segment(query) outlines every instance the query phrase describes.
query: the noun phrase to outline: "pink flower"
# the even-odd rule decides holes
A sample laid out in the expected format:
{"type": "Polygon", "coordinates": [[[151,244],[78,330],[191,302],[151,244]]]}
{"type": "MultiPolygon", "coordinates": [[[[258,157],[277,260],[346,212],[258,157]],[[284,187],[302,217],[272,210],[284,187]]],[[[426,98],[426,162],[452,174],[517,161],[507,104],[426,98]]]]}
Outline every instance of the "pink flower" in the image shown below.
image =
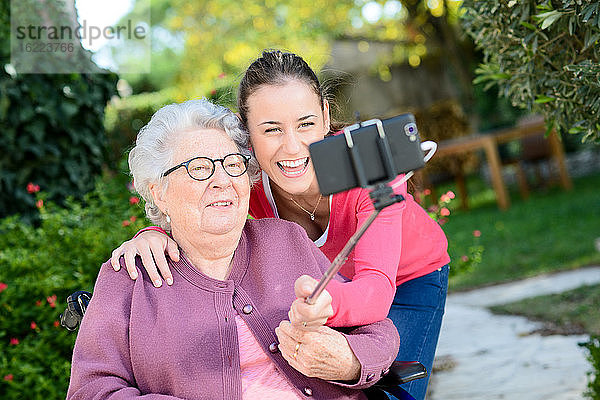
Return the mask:
{"type": "Polygon", "coordinates": [[[462,255],[461,260],[461,261],[466,262],[469,260],[469,257],[465,255],[462,255]]]}
{"type": "Polygon", "coordinates": [[[424,195],[427,196],[431,194],[431,190],[429,189],[425,189],[423,192],[424,195]]]}
{"type": "Polygon", "coordinates": [[[15,346],[19,344],[19,340],[16,338],[11,338],[9,344],[13,346],[15,346]]]}
{"type": "Polygon", "coordinates": [[[481,235],[481,231],[479,230],[474,230],[473,232],[473,236],[476,237],[480,237],[481,235]]]}
{"type": "Polygon", "coordinates": [[[43,200],[41,199],[40,199],[36,202],[36,206],[39,210],[40,209],[44,206],[43,200]]]}
{"type": "Polygon", "coordinates": [[[2,282],[0,282],[0,293],[5,290],[8,286],[6,283],[2,282]]]}
{"type": "Polygon", "coordinates": [[[31,182],[28,182],[26,190],[27,188],[28,193],[32,194],[38,192],[39,192],[40,189],[39,185],[36,185],[31,182]]]}
{"type": "Polygon", "coordinates": [[[131,216],[130,219],[131,223],[134,223],[137,219],[137,217],[135,216],[131,216]]]}
{"type": "Polygon", "coordinates": [[[38,327],[36,323],[33,320],[30,325],[30,327],[33,331],[34,330],[38,327]]]}
{"type": "Polygon", "coordinates": [[[57,297],[56,295],[52,295],[47,297],[47,301],[49,304],[51,308],[55,308],[56,306],[55,302],[56,304],[57,297]]]}
{"type": "Polygon", "coordinates": [[[8,374],[6,375],[5,375],[3,379],[6,381],[12,381],[13,379],[13,374],[8,374]]]}
{"type": "Polygon", "coordinates": [[[440,196],[440,202],[445,203],[451,202],[449,201],[451,200],[450,197],[446,194],[442,194],[444,195],[440,196]]]}
{"type": "Polygon", "coordinates": [[[137,204],[141,201],[140,200],[137,196],[133,196],[129,198],[129,203],[132,205],[137,204]]]}
{"type": "Polygon", "coordinates": [[[455,197],[455,196],[454,192],[450,191],[449,190],[446,194],[450,199],[454,199],[455,197]]]}
{"type": "Polygon", "coordinates": [[[448,208],[444,207],[440,209],[440,215],[445,217],[450,215],[450,212],[448,208]]]}
{"type": "Polygon", "coordinates": [[[124,220],[123,222],[122,220],[122,226],[124,226],[125,227],[130,225],[132,223],[128,220],[124,220]]]}
{"type": "Polygon", "coordinates": [[[218,76],[219,79],[222,79],[226,77],[226,74],[222,72],[222,74],[221,72],[218,76]]]}
{"type": "Polygon", "coordinates": [[[53,324],[54,327],[59,327],[60,325],[59,321],[57,320],[55,320],[53,324]]]}
{"type": "Polygon", "coordinates": [[[447,219],[445,218],[441,218],[437,221],[440,226],[443,226],[447,221],[447,219]]]}

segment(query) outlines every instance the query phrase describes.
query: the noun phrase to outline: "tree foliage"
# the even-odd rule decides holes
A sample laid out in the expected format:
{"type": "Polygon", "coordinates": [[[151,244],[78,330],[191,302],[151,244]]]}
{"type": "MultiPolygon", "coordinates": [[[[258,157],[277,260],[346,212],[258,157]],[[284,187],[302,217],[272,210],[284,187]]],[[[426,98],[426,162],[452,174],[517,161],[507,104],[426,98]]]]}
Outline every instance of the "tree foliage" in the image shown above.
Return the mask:
{"type": "Polygon", "coordinates": [[[178,79],[178,86],[182,91],[184,96],[196,96],[205,94],[218,86],[236,85],[241,71],[265,48],[282,48],[305,55],[310,63],[318,69],[327,61],[328,40],[331,36],[341,32],[347,24],[346,16],[352,4],[345,2],[301,2],[290,0],[261,2],[254,0],[211,0],[199,2],[177,0],[172,2],[174,13],[168,22],[173,30],[185,33],[185,56],[181,63],[178,79]]]}
{"type": "Polygon", "coordinates": [[[600,1],[568,0],[481,1],[465,0],[462,5],[464,12],[461,23],[484,53],[485,60],[478,70],[478,77],[474,82],[487,82],[491,85],[497,84],[502,95],[510,98],[513,104],[544,115],[549,129],[555,127],[562,133],[582,134],[583,140],[600,142],[600,125],[598,117],[600,113],[600,1]]]}
{"type": "MultiPolygon", "coordinates": [[[[209,0],[201,2],[154,0],[151,3],[153,35],[153,65],[150,77],[124,77],[132,82],[136,93],[146,88],[163,89],[177,85],[181,98],[201,96],[220,91],[234,91],[241,74],[251,61],[265,48],[280,48],[300,53],[317,71],[329,61],[331,43],[337,38],[351,38],[362,48],[370,42],[384,42],[393,44],[393,50],[376,60],[377,68],[371,72],[385,81],[389,80],[391,65],[405,63],[417,67],[424,57],[441,57],[457,71],[458,81],[470,84],[470,75],[460,62],[467,58],[461,50],[459,26],[457,22],[459,0],[378,0],[336,1],[305,3],[289,0],[268,1],[248,0],[209,0]],[[171,78],[170,73],[177,74],[175,83],[171,78]]],[[[131,14],[125,17],[135,19],[138,14],[143,13],[144,2],[138,2],[131,14]]],[[[123,58],[135,53],[122,49],[116,49],[123,58]]],[[[224,97],[232,97],[227,92],[224,97]]]]}
{"type": "Polygon", "coordinates": [[[116,93],[116,74],[18,74],[10,64],[9,31],[10,25],[9,2],[2,2],[0,6],[0,68],[0,124],[2,128],[0,146],[0,217],[16,213],[30,214],[35,211],[35,202],[27,191],[29,181],[40,186],[55,200],[62,200],[69,196],[80,196],[93,188],[95,177],[100,175],[106,156],[106,141],[103,125],[104,108],[109,98],[116,93]]]}

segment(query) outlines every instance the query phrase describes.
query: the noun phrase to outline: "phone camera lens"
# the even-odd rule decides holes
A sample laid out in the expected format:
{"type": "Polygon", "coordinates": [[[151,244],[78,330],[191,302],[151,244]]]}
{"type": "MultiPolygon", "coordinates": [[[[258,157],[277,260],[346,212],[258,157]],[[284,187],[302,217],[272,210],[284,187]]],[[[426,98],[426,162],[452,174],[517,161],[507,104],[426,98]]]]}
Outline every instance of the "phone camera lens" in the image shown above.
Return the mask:
{"type": "Polygon", "coordinates": [[[413,136],[417,134],[417,128],[416,124],[412,123],[408,123],[404,128],[405,132],[407,136],[413,136]]]}

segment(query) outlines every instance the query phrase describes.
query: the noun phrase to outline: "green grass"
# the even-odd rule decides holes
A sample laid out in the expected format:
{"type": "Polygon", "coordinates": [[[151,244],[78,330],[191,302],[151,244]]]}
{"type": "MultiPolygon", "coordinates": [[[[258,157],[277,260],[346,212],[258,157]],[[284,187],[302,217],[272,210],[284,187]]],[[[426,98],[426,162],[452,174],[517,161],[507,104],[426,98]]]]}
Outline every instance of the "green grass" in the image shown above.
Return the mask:
{"type": "Polygon", "coordinates": [[[496,313],[504,314],[521,315],[534,320],[539,320],[548,323],[548,333],[574,333],[596,335],[600,335],[600,285],[590,285],[559,294],[548,295],[530,298],[513,303],[492,307],[491,310],[496,313]]]}
{"type": "MultiPolygon", "coordinates": [[[[576,268],[600,263],[600,253],[595,249],[594,240],[600,236],[600,173],[573,180],[574,190],[565,192],[559,187],[543,190],[533,190],[530,199],[522,201],[514,187],[511,191],[511,207],[505,211],[498,210],[492,190],[479,180],[470,180],[469,187],[471,210],[453,210],[448,222],[443,226],[449,241],[449,251],[454,259],[460,258],[473,243],[473,231],[478,229],[482,232],[479,243],[485,247],[482,262],[470,271],[454,274],[450,282],[450,290],[466,290],[471,288],[520,279],[545,273],[576,268]]],[[[452,187],[438,188],[440,194],[452,187]]],[[[459,200],[452,204],[458,206],[459,200]]]]}

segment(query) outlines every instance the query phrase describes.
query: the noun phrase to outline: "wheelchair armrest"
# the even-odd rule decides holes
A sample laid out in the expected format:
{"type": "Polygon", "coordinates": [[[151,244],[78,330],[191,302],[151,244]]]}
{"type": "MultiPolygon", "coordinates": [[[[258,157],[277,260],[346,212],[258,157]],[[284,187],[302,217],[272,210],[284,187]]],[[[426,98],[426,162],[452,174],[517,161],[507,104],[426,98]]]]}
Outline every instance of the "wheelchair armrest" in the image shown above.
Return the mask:
{"type": "Polygon", "coordinates": [[[428,374],[426,369],[421,363],[414,361],[409,362],[403,361],[395,361],[390,367],[388,373],[383,376],[376,384],[364,390],[364,392],[369,400],[390,400],[386,393],[391,393],[396,399],[403,400],[415,400],[412,396],[402,388],[399,385],[418,379],[426,377],[428,374]]]}
{"type": "Polygon", "coordinates": [[[392,388],[411,381],[422,378],[427,377],[428,373],[425,367],[420,362],[414,361],[395,361],[391,366],[388,373],[381,378],[373,387],[376,387],[385,390],[388,388],[392,388]]]}

